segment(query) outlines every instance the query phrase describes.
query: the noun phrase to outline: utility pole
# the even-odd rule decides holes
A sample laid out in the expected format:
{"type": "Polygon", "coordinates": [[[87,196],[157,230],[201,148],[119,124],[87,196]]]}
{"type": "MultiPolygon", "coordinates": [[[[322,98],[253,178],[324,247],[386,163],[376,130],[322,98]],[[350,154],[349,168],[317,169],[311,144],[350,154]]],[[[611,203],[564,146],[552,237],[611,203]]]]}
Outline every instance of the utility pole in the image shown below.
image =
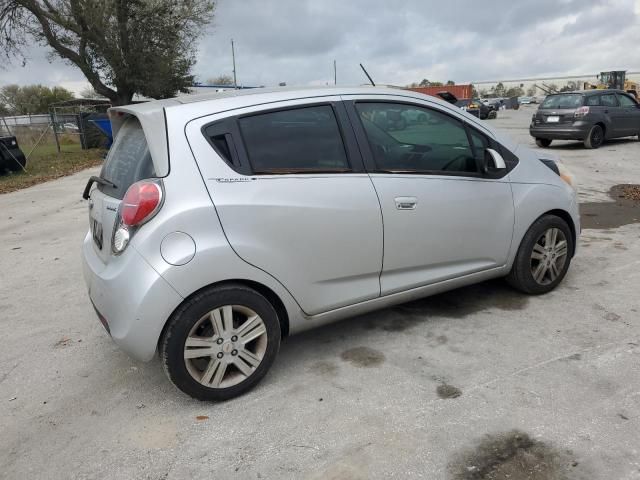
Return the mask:
{"type": "Polygon", "coordinates": [[[333,63],[334,71],[334,85],[337,85],[337,72],[336,61],[335,58],[333,63]]]}
{"type": "Polygon", "coordinates": [[[237,89],[237,85],[236,68],[235,57],[234,42],[232,38],[231,41],[232,56],[233,66],[233,72],[234,88],[237,89]]]}

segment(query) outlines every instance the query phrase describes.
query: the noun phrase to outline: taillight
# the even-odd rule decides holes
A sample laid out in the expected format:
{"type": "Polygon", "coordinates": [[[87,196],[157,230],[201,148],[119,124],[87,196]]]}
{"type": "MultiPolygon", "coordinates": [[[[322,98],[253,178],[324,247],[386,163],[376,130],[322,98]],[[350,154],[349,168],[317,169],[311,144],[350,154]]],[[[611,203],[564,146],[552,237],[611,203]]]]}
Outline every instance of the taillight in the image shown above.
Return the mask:
{"type": "Polygon", "coordinates": [[[586,116],[589,112],[589,107],[587,106],[581,106],[575,111],[574,116],[576,118],[580,118],[586,116]]]}
{"type": "Polygon", "coordinates": [[[138,227],[153,218],[161,208],[163,199],[163,192],[160,181],[148,180],[144,180],[135,183],[129,187],[122,201],[118,218],[112,241],[112,250],[117,256],[125,250],[138,227]]]}
{"type": "Polygon", "coordinates": [[[125,226],[136,226],[141,224],[153,217],[159,208],[162,198],[162,191],[159,185],[152,181],[141,181],[135,183],[129,187],[123,199],[120,214],[122,222],[125,226]]]}

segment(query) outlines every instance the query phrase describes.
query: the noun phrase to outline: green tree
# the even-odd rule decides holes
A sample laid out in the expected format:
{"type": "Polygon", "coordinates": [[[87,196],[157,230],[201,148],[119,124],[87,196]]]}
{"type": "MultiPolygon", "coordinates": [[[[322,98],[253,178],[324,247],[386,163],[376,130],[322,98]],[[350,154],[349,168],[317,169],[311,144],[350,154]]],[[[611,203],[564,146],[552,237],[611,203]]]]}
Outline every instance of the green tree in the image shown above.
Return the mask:
{"type": "Polygon", "coordinates": [[[512,87],[508,89],[505,92],[504,96],[507,97],[517,97],[524,96],[524,90],[520,87],[512,87]]]}
{"type": "Polygon", "coordinates": [[[451,86],[455,85],[455,82],[452,80],[448,80],[446,83],[447,86],[451,86]]]}
{"type": "Polygon", "coordinates": [[[527,96],[534,97],[532,96],[536,96],[537,90],[535,86],[532,86],[528,88],[526,92],[527,96]]]}
{"type": "Polygon", "coordinates": [[[233,78],[229,75],[224,74],[216,77],[211,78],[206,81],[210,85],[224,85],[233,86],[234,84],[233,78]]]}
{"type": "Polygon", "coordinates": [[[506,88],[502,82],[499,82],[493,89],[493,94],[497,97],[505,97],[506,92],[506,88]]]}
{"type": "Polygon", "coordinates": [[[427,87],[431,85],[431,81],[430,83],[428,79],[424,79],[417,85],[420,87],[427,87]]]}
{"type": "Polygon", "coordinates": [[[196,60],[196,44],[204,28],[212,18],[215,4],[213,0],[0,0],[0,45],[7,58],[24,58],[23,49],[35,42],[49,47],[53,54],[78,67],[98,94],[107,98],[115,105],[130,104],[134,93],[153,98],[173,97],[178,91],[187,91],[193,82],[192,68],[196,60]]]}
{"type": "Polygon", "coordinates": [[[36,114],[48,113],[49,109],[52,104],[73,99],[74,95],[69,91],[61,87],[56,87],[50,88],[45,86],[39,85],[20,86],[16,85],[8,85],[0,88],[0,104],[4,105],[7,112],[13,115],[36,114]]]}

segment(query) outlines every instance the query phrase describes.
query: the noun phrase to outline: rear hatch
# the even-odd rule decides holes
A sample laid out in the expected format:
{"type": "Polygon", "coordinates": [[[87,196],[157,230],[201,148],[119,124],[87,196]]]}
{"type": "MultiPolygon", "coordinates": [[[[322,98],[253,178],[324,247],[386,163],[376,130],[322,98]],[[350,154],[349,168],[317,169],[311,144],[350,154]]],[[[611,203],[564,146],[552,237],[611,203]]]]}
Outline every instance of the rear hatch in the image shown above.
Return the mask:
{"type": "Polygon", "coordinates": [[[535,123],[541,126],[547,126],[551,127],[554,125],[572,123],[575,118],[575,114],[577,109],[584,104],[584,95],[577,93],[563,93],[561,94],[555,94],[547,96],[536,112],[534,119],[535,123]]]}
{"type": "Polygon", "coordinates": [[[455,105],[458,100],[456,96],[449,92],[445,91],[442,91],[435,94],[439,97],[448,102],[455,105]]]}
{"type": "Polygon", "coordinates": [[[92,190],[89,201],[89,225],[93,240],[93,249],[105,264],[111,256],[111,243],[117,215],[120,204],[128,188],[137,181],[156,177],[154,166],[144,132],[139,120],[134,116],[129,116],[123,122],[118,131],[115,141],[108,154],[99,177],[107,182],[98,183],[98,187],[92,190]]]}

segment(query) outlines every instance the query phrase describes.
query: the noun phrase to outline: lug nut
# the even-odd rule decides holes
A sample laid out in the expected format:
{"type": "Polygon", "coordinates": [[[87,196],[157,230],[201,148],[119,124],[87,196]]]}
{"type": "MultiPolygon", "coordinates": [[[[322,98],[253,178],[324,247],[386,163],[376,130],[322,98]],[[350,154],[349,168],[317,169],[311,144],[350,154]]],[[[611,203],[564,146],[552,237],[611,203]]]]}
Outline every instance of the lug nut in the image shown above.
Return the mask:
{"type": "Polygon", "coordinates": [[[231,341],[233,342],[237,341],[237,335],[236,337],[235,335],[231,337],[231,341]]]}
{"type": "Polygon", "coordinates": [[[222,344],[224,340],[222,338],[218,338],[216,342],[218,344],[222,344]]]}
{"type": "Polygon", "coordinates": [[[238,352],[238,351],[234,349],[235,350],[232,350],[231,354],[234,356],[236,356],[238,352]]]}
{"type": "Polygon", "coordinates": [[[224,353],[223,352],[219,352],[217,355],[217,359],[218,357],[219,359],[223,357],[224,355],[224,353]]]}

